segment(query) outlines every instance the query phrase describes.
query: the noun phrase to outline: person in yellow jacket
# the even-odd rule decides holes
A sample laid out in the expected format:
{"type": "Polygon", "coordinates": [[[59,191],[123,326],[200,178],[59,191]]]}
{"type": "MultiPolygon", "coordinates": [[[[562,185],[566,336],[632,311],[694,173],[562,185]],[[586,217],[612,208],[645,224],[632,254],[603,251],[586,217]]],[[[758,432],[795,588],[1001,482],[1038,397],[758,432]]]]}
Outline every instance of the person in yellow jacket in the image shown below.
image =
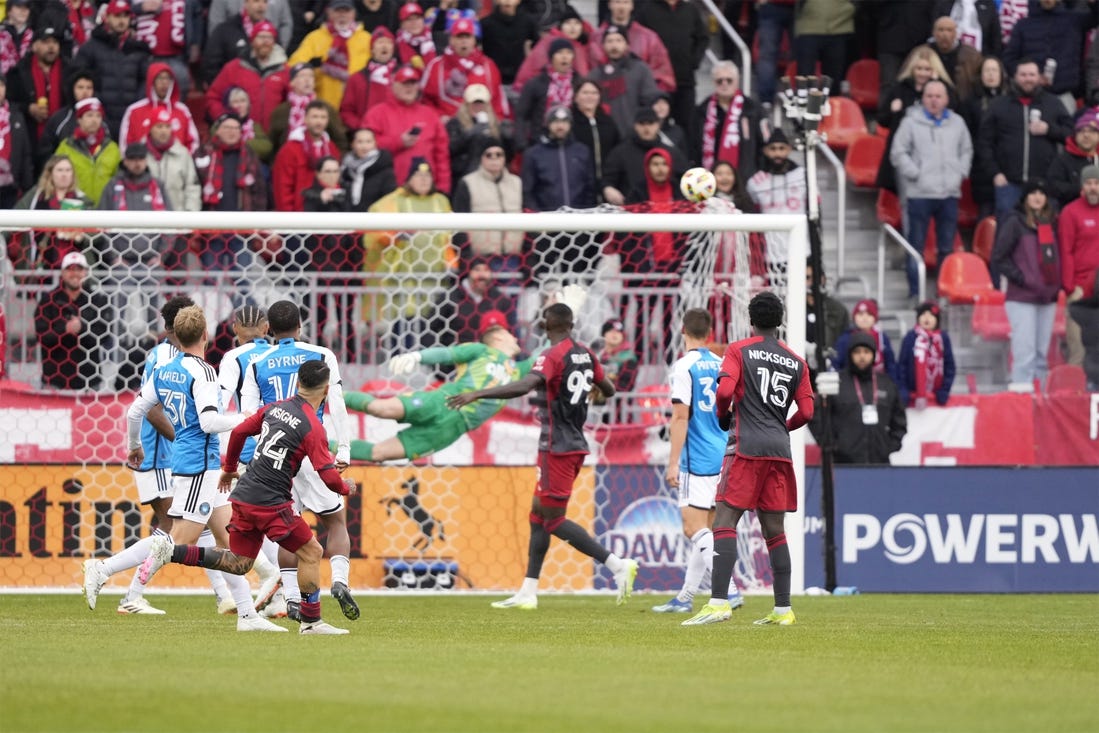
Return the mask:
{"type": "Polygon", "coordinates": [[[335,109],[339,109],[348,78],[365,67],[371,56],[371,36],[356,20],[353,0],[333,0],[328,4],[326,23],[307,35],[288,61],[288,67],[300,63],[313,63],[316,67],[316,95],[335,109]]]}
{"type": "MultiPolygon", "coordinates": [[[[366,321],[376,323],[380,321],[391,327],[398,321],[411,320],[423,315],[425,308],[445,286],[447,273],[456,270],[458,262],[457,249],[452,245],[451,232],[422,230],[411,232],[369,232],[364,236],[365,254],[365,270],[380,275],[377,279],[368,280],[368,286],[384,289],[385,294],[377,298],[367,298],[366,321]]],[[[408,178],[405,183],[370,206],[369,213],[450,213],[452,209],[446,196],[435,189],[433,171],[425,158],[413,158],[408,178]]]]}

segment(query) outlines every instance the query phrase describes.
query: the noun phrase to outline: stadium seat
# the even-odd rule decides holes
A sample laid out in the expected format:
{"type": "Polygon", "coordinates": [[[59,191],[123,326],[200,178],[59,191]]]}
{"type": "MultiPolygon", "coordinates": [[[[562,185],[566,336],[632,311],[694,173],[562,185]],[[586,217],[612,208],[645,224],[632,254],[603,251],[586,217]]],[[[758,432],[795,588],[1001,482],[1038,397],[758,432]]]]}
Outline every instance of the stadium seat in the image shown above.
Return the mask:
{"type": "Polygon", "coordinates": [[[990,263],[995,239],[996,227],[996,220],[994,216],[988,216],[981,220],[977,225],[973,239],[973,252],[982,258],[986,263],[990,263]]]}
{"type": "Polygon", "coordinates": [[[1081,366],[1067,364],[1060,364],[1050,368],[1047,378],[1046,389],[1047,394],[1062,393],[1084,394],[1087,390],[1087,383],[1086,374],[1081,366]]]}
{"type": "Polygon", "coordinates": [[[962,251],[953,253],[947,257],[939,268],[938,285],[939,296],[946,298],[952,304],[1004,304],[1004,294],[993,287],[987,266],[981,258],[974,254],[962,251]]]}
{"type": "Polygon", "coordinates": [[[894,193],[882,187],[879,191],[876,206],[877,220],[883,224],[889,224],[895,228],[900,229],[902,225],[902,218],[898,198],[894,193]]]}
{"type": "Polygon", "coordinates": [[[1065,292],[1063,290],[1059,292],[1052,335],[1056,340],[1065,337],[1066,327],[1066,317],[1067,301],[1065,292]]]}
{"type": "Polygon", "coordinates": [[[890,130],[891,129],[887,127],[879,124],[875,125],[874,134],[885,139],[889,139],[890,130]]]}
{"type": "Polygon", "coordinates": [[[829,99],[830,114],[822,119],[820,125],[821,132],[827,134],[827,143],[833,150],[846,150],[856,138],[869,134],[864,115],[858,104],[852,100],[844,97],[833,97],[829,99]]]}
{"type": "Polygon", "coordinates": [[[976,226],[979,214],[977,205],[973,198],[970,179],[967,178],[962,181],[961,190],[961,196],[959,201],[958,222],[959,228],[970,229],[976,226]]]}
{"type": "Polygon", "coordinates": [[[844,165],[849,182],[854,186],[860,188],[871,188],[875,186],[878,172],[885,149],[886,139],[873,135],[868,134],[857,137],[852,143],[848,149],[844,165]]]}
{"type": "Polygon", "coordinates": [[[639,391],[640,395],[636,403],[638,411],[639,422],[645,426],[657,426],[667,424],[669,420],[669,414],[671,410],[670,387],[663,384],[656,384],[644,388],[639,391]]]}
{"type": "MultiPolygon", "coordinates": [[[[933,219],[928,229],[924,247],[924,257],[925,265],[929,268],[933,268],[939,265],[937,261],[937,237],[934,225],[933,219]]],[[[960,234],[956,230],[953,249],[954,252],[964,252],[964,243],[960,234]]],[[[912,246],[916,246],[914,242],[912,246]]]]}
{"type": "Polygon", "coordinates": [[[989,342],[1002,342],[1010,339],[1011,328],[1006,313],[1006,309],[1002,303],[989,303],[981,302],[974,305],[971,321],[972,331],[983,340],[989,342]]]}
{"type": "Polygon", "coordinates": [[[875,59],[860,59],[849,67],[845,78],[849,85],[849,95],[863,110],[870,111],[876,110],[879,102],[880,76],[880,63],[875,59]]]}

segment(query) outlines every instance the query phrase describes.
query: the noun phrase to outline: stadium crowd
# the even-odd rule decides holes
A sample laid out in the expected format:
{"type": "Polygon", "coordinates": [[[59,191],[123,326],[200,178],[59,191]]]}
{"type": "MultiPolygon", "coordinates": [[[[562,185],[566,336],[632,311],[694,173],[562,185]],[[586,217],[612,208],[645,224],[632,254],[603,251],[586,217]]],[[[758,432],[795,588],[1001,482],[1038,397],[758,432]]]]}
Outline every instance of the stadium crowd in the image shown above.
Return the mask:
{"type": "MultiPolygon", "coordinates": [[[[960,202],[969,197],[1000,226],[987,258],[993,276],[1005,278],[1014,382],[1044,380],[1054,355],[1049,347],[1059,297],[1068,307],[1064,361],[1084,368],[1093,387],[1099,377],[1099,63],[1099,45],[1089,42],[1099,16],[1096,0],[724,0],[723,13],[754,50],[754,95],[743,94],[736,48],[711,67],[713,93],[699,99],[695,79],[712,40],[707,13],[691,0],[606,0],[593,26],[566,2],[445,0],[399,3],[393,0],[8,0],[0,33],[0,208],[214,211],[515,212],[613,204],[667,212],[682,198],[676,180],[692,165],[714,170],[720,196],[745,211],[803,213],[805,181],[772,114],[779,77],[788,58],[801,76],[819,71],[840,81],[856,60],[873,59],[881,71],[878,110],[867,122],[888,140],[876,184],[898,194],[907,237],[920,252],[933,230],[941,258],[953,250],[960,202]]],[[[5,253],[17,270],[91,268],[140,285],[154,269],[236,270],[260,263],[326,273],[368,270],[387,280],[415,270],[435,303],[390,302],[376,307],[448,320],[443,344],[477,335],[484,314],[501,314],[513,326],[520,303],[488,290],[494,277],[538,280],[577,266],[575,260],[556,262],[552,241],[515,232],[476,232],[414,238],[327,236],[288,238],[264,259],[243,236],[148,236],[112,248],[113,239],[60,230],[9,235],[5,253]]],[[[62,343],[75,350],[94,318],[72,316],[102,299],[63,274],[58,292],[44,295],[36,319],[46,385],[75,390],[94,386],[80,370],[45,364],[62,343]]],[[[935,328],[914,328],[914,363],[889,370],[911,405],[948,399],[953,370],[935,312],[935,328]]],[[[583,263],[614,251],[625,274],[678,273],[685,253],[672,236],[588,243],[583,263]]],[[[342,301],[331,313],[323,296],[311,308],[320,323],[361,317],[342,301]]],[[[784,261],[783,243],[770,235],[761,244],[769,267],[784,261]]],[[[657,297],[643,302],[660,311],[670,340],[671,308],[657,297]]],[[[345,331],[330,345],[345,359],[354,352],[345,331]]],[[[625,343],[609,344],[610,361],[638,334],[627,321],[625,343]]]]}

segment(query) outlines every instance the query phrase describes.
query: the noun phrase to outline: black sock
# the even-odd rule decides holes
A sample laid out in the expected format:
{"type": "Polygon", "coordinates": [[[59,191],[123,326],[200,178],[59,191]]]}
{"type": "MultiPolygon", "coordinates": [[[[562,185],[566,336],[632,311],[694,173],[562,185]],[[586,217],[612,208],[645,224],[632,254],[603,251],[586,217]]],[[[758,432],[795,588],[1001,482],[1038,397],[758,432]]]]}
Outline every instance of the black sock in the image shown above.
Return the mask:
{"type": "Polygon", "coordinates": [[[582,527],[571,520],[566,519],[553,530],[552,534],[562,540],[569,543],[577,550],[601,563],[605,563],[610,554],[608,550],[598,543],[596,539],[582,527]]]}
{"type": "Polygon", "coordinates": [[[735,531],[728,528],[716,528],[714,532],[714,551],[711,581],[712,588],[711,595],[714,599],[728,599],[728,591],[737,557],[737,537],[735,531]]]}
{"type": "Polygon", "coordinates": [[[791,569],[791,558],[789,548],[784,534],[767,541],[773,576],[773,590],[776,607],[790,607],[791,569]]]}
{"type": "Polygon", "coordinates": [[[184,545],[178,544],[173,546],[172,555],[170,562],[192,566],[203,566],[206,559],[206,548],[193,545],[184,545]]]}
{"type": "Polygon", "coordinates": [[[544,525],[540,523],[530,522],[531,533],[528,548],[528,564],[525,578],[539,578],[544,560],[550,545],[550,536],[545,530],[544,525]]]}

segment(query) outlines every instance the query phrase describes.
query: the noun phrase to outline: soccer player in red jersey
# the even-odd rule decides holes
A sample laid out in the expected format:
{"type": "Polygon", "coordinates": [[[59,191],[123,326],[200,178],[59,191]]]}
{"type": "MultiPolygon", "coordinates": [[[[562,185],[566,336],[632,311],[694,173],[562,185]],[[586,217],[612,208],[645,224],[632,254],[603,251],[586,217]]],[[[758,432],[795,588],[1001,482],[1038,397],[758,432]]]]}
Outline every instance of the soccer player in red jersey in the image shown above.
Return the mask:
{"type": "Polygon", "coordinates": [[[301,634],[348,634],[347,630],[334,627],[321,620],[319,592],[319,566],[323,551],[312,530],[300,515],[295,513],[291,487],[303,459],[308,456],[324,484],[335,493],[347,495],[356,491],[355,483],[342,480],[327,445],[326,433],[316,414],[328,396],[330,370],[323,360],[311,360],[302,364],[298,371],[298,389],[295,397],[268,405],[248,418],[232,431],[219,483],[220,491],[229,491],[233,480],[238,478],[238,461],[247,438],[258,434],[255,454],[247,472],[239,481],[229,497],[233,512],[229,526],[229,550],[188,545],[173,545],[169,537],[153,543],[140,571],[143,583],[167,562],[215,569],[238,575],[249,572],[266,536],[297,556],[300,594],[301,634]]]}
{"type": "Polygon", "coordinates": [[[732,616],[727,591],[737,555],[737,524],[745,511],[756,510],[771,560],[775,609],[755,624],[791,626],[796,620],[790,606],[791,561],[784,529],[784,513],[797,510],[797,486],[792,464],[789,433],[809,422],[815,410],[807,363],[775,335],[783,320],[784,308],[781,299],[772,292],[762,292],[751,299],[748,309],[755,336],[728,345],[720,370],[716,405],[720,425],[728,430],[735,408],[736,450],[724,460],[716,498],[717,507],[713,525],[714,553],[711,600],[700,612],[682,625],[699,625],[726,621],[732,616]],[[791,405],[797,403],[797,412],[787,420],[791,405]]]}
{"type": "Polygon", "coordinates": [[[529,373],[517,381],[495,387],[452,395],[446,402],[453,410],[483,398],[511,399],[537,390],[542,412],[538,460],[538,481],[534,494],[530,516],[531,532],[526,576],[518,593],[508,599],[493,603],[494,608],[537,609],[537,588],[543,562],[553,535],[607,566],[613,574],[617,589],[617,603],[622,604],[630,597],[638,568],[637,561],[618,557],[605,548],[581,526],[565,517],[574,482],[589,450],[583,432],[592,385],[597,386],[606,397],[614,395],[614,388],[591,350],[572,339],[573,312],[564,302],[548,306],[544,313],[544,327],[550,346],[540,355],[529,373]]]}

